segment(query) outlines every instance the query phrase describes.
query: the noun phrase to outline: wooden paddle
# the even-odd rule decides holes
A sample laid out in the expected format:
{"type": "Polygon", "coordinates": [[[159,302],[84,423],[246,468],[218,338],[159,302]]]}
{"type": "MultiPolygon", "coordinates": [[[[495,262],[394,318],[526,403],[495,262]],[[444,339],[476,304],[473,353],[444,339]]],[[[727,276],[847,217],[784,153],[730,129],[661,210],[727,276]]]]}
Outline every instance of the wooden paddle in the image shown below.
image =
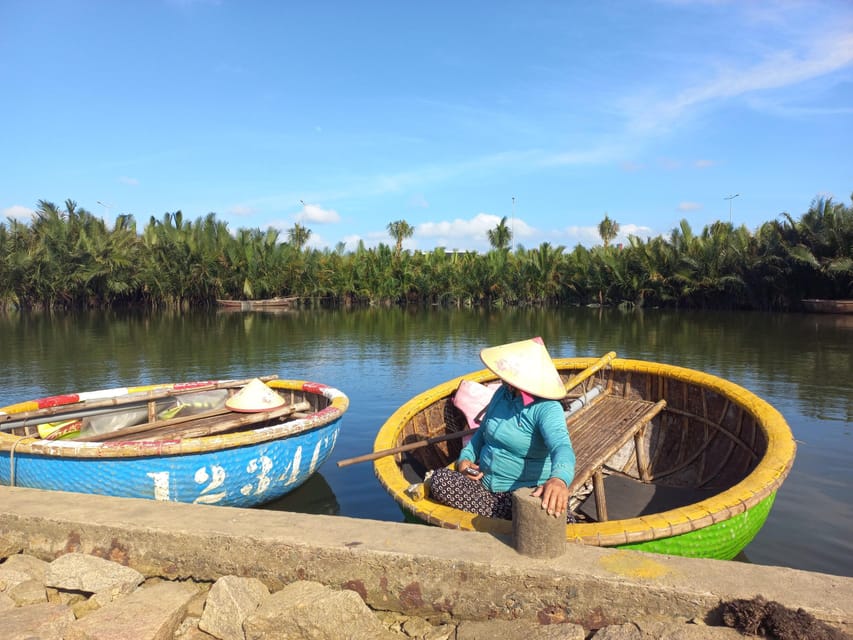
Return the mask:
{"type": "MultiPolygon", "coordinates": [[[[338,461],[336,466],[343,467],[362,462],[375,460],[387,456],[412,450],[441,442],[460,438],[473,433],[477,430],[469,428],[454,432],[378,451],[338,461]]],[[[616,356],[616,352],[609,352],[587,368],[571,377],[566,384],[567,391],[571,390],[609,364],[616,356]]],[[[584,406],[583,402],[577,406],[576,410],[584,406]]],[[[570,410],[565,417],[571,414],[570,410]]]]}
{"type": "Polygon", "coordinates": [[[76,438],[74,442],[103,442],[121,440],[128,440],[131,435],[133,440],[148,440],[180,437],[185,438],[199,437],[219,433],[244,426],[281,418],[311,407],[309,402],[304,401],[299,403],[288,405],[269,411],[249,413],[236,413],[225,407],[194,415],[179,417],[135,425],[107,433],[76,438]]]}
{"type": "MultiPolygon", "coordinates": [[[[176,390],[172,388],[133,393],[101,400],[91,400],[17,413],[0,413],[0,430],[4,431],[33,424],[53,421],[54,417],[64,420],[82,418],[109,412],[115,408],[130,404],[144,404],[153,400],[212,390],[246,386],[253,379],[223,381],[176,390]]],[[[259,377],[264,382],[277,379],[277,375],[259,377]]]]}
{"type": "Polygon", "coordinates": [[[362,462],[374,460],[383,457],[427,446],[433,444],[462,437],[473,434],[476,430],[468,428],[463,430],[442,435],[375,452],[343,460],[337,462],[337,467],[343,467],[362,462]]]}

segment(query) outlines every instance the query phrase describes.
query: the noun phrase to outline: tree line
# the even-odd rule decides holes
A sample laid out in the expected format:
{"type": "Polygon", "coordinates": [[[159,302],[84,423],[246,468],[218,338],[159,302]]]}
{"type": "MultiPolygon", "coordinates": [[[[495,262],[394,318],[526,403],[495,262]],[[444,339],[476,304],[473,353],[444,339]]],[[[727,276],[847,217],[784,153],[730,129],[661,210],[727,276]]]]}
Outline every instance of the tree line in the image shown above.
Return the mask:
{"type": "Polygon", "coordinates": [[[629,237],[626,244],[612,245],[620,226],[606,214],[597,228],[603,244],[588,248],[579,244],[571,250],[545,242],[534,248],[515,246],[505,217],[487,233],[491,248],[487,253],[403,250],[403,243],[415,230],[403,219],[387,225],[391,243],[369,248],[362,243],[349,252],[341,242],[333,249],[307,248],[311,230],[298,223],[286,231],[240,228],[234,233],[214,214],[186,221],[180,211],[151,217],[140,233],[133,215],[119,215],[112,227],[69,199],[62,207],[40,200],[31,222],[11,218],[0,224],[0,309],[58,309],[160,307],[184,308],[215,305],[217,299],[256,299],[295,295],[304,306],[383,305],[513,306],[610,305],[685,308],[796,310],[802,298],[853,298],[853,208],[819,196],[798,219],[786,212],[753,231],[718,220],[696,233],[685,219],[665,237],[629,237]]]}

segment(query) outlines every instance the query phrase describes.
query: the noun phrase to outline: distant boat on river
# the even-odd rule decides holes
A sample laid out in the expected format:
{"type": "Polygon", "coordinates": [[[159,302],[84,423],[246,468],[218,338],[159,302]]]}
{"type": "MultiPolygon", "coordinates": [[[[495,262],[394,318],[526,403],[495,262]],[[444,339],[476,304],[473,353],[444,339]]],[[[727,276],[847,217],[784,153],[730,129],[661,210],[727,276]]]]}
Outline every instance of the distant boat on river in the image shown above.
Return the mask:
{"type": "Polygon", "coordinates": [[[806,311],[821,313],[853,313],[853,299],[802,299],[802,303],[806,311]]]}
{"type": "Polygon", "coordinates": [[[288,309],[293,307],[298,299],[298,295],[288,297],[277,297],[266,299],[242,300],[217,299],[217,304],[224,309],[245,311],[256,310],[288,309]]]}

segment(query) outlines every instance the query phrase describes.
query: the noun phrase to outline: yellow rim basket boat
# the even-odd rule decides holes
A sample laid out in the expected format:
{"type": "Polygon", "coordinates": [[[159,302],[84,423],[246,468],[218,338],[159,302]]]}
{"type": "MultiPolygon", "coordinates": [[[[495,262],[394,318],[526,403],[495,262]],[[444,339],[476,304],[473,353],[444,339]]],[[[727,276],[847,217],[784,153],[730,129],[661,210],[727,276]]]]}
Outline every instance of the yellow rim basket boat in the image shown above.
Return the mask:
{"type": "MultiPolygon", "coordinates": [[[[570,391],[563,403],[577,462],[570,506],[579,520],[566,526],[566,540],[590,545],[630,548],[683,556],[732,559],[742,551],[764,525],[778,489],[791,469],[796,449],[791,431],[781,414],[761,398],[734,383],[694,370],[664,364],[616,358],[612,353],[601,359],[577,358],[552,360],[570,391]]],[[[403,405],[384,423],[374,442],[374,455],[389,450],[407,450],[375,459],[374,467],[377,477],[396,502],[415,520],[443,527],[511,535],[512,522],[472,514],[437,503],[417,489],[425,471],[454,463],[462,447],[461,438],[454,436],[467,428],[466,418],[451,400],[463,378],[484,383],[497,379],[491,371],[484,369],[446,382],[420,394],[403,405]]]]}

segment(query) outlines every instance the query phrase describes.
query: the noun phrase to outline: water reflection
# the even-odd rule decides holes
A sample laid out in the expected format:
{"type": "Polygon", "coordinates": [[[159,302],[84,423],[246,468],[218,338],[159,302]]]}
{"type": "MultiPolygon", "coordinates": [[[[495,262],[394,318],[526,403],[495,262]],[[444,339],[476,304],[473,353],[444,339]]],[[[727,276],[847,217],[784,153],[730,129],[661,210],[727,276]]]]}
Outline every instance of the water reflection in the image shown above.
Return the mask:
{"type": "Polygon", "coordinates": [[[274,501],[262,505],[258,508],[266,510],[287,511],[302,513],[324,515],[338,515],[340,511],[340,506],[332,489],[321,472],[316,472],[303,484],[284,496],[274,501]]]}
{"type": "MultiPolygon", "coordinates": [[[[853,320],[850,316],[727,312],[623,311],[615,309],[368,309],[343,311],[298,310],[292,313],[219,313],[215,310],[188,313],[106,312],[70,314],[0,314],[0,405],[52,394],[151,382],[249,377],[269,374],[328,383],[346,392],[351,402],[333,453],[318,479],[331,496],[323,508],[345,516],[401,521],[400,510],[380,486],[369,463],[338,469],[335,461],[369,452],[378,428],[398,407],[416,394],[450,378],[482,368],[478,355],[482,347],[540,335],[554,356],[596,356],[615,350],[620,356],[668,363],[705,371],[738,383],[767,400],[786,417],[799,443],[793,471],[779,493],[767,523],[747,551],[751,561],[853,576],[853,505],[851,460],[853,449],[853,320]]],[[[305,508],[324,503],[313,497],[305,508]]]]}

